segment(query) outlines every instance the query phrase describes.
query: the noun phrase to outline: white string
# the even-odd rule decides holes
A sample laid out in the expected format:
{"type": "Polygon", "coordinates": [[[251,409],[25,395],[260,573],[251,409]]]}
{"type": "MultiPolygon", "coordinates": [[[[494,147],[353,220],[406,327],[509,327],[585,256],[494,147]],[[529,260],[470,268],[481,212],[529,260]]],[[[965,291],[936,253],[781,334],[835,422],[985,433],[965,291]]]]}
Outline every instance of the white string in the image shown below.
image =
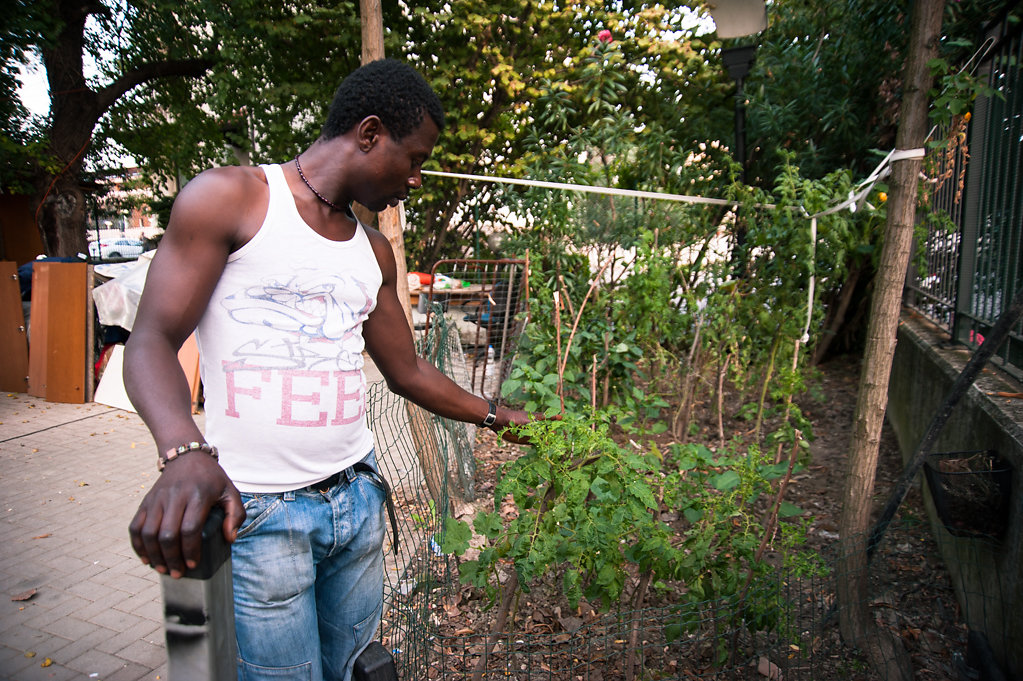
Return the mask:
{"type": "MultiPolygon", "coordinates": [[[[570,191],[662,200],[699,204],[719,205],[737,208],[738,202],[706,197],[596,186],[485,175],[478,175],[424,170],[421,174],[450,178],[570,191]]],[[[922,158],[926,149],[918,148],[909,150],[892,150],[866,179],[857,185],[846,200],[817,213],[814,217],[824,216],[853,205],[853,211],[869,193],[875,184],[889,174],[889,163],[900,160],[922,158]]],[[[772,209],[778,207],[773,204],[758,204],[758,207],[772,209]]]]}
{"type": "Polygon", "coordinates": [[[805,345],[809,342],[809,329],[811,325],[814,304],[815,288],[815,258],[817,231],[817,217],[813,215],[810,219],[811,233],[811,273],[808,288],[808,297],[806,321],[801,338],[801,343],[805,345]]]}
{"type": "MultiPolygon", "coordinates": [[[[443,177],[545,188],[590,193],[667,200],[680,202],[730,206],[736,209],[738,202],[712,198],[616,188],[534,180],[483,175],[477,175],[423,170],[422,174],[443,177]]],[[[763,207],[774,208],[772,204],[763,207]]]]}

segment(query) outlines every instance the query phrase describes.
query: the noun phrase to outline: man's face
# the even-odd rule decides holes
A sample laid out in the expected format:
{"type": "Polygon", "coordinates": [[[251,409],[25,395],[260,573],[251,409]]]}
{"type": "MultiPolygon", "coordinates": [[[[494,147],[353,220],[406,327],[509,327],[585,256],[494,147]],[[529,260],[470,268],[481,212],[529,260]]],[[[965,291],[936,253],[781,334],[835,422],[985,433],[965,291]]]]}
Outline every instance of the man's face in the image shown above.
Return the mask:
{"type": "Polygon", "coordinates": [[[374,211],[381,211],[388,206],[393,207],[407,198],[410,190],[419,188],[422,184],[421,169],[422,165],[430,155],[439,135],[437,126],[428,115],[424,115],[423,120],[417,128],[401,140],[396,140],[382,125],[378,142],[370,151],[367,158],[365,185],[367,200],[364,205],[374,211]]]}

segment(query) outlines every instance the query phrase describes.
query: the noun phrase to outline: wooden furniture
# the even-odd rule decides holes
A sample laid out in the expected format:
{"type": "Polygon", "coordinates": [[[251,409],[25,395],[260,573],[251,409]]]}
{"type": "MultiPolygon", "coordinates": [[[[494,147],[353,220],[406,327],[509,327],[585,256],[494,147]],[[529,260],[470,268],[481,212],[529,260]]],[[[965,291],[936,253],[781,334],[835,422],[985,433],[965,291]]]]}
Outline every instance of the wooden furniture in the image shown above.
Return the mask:
{"type": "Polygon", "coordinates": [[[91,266],[86,263],[40,262],[34,264],[30,321],[29,369],[28,393],[52,402],[83,403],[91,399],[91,388],[87,365],[90,357],[88,328],[92,306],[90,299],[91,266]]]}
{"type": "Polygon", "coordinates": [[[17,272],[16,262],[4,261],[0,263],[0,350],[4,358],[0,365],[0,390],[22,393],[27,392],[29,368],[27,333],[17,272]]]}

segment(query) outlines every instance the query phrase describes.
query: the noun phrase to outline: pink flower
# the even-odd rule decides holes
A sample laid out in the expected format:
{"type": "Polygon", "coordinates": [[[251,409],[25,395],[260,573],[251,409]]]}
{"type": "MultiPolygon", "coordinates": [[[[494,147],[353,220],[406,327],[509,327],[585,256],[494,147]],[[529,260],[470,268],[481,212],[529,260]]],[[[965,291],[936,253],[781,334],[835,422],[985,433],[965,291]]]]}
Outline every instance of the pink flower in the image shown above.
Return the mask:
{"type": "Polygon", "coordinates": [[[612,35],[611,31],[607,29],[604,29],[597,33],[597,39],[601,42],[607,44],[612,43],[612,35]]]}

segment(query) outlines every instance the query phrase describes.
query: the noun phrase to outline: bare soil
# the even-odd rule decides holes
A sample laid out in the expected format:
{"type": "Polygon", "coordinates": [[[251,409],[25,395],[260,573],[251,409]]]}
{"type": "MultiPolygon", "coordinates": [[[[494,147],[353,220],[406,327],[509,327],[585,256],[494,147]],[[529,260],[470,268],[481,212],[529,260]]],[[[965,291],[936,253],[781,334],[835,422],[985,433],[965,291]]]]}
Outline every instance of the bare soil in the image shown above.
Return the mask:
{"type": "MultiPolygon", "coordinates": [[[[488,655],[486,680],[498,670],[504,679],[559,679],[587,681],[627,678],[628,644],[622,633],[621,612],[611,618],[620,629],[607,628],[608,617],[585,603],[573,611],[559,597],[557,579],[552,575],[548,585],[540,585],[518,599],[502,640],[488,654],[484,635],[492,629],[496,609],[468,587],[451,586],[439,597],[432,620],[440,632],[437,644],[443,663],[429,671],[430,678],[471,678],[481,655],[488,655]]],[[[913,661],[916,680],[959,679],[955,655],[965,655],[966,633],[951,585],[924,510],[921,492],[916,486],[906,499],[870,567],[871,592],[864,595],[877,624],[899,638],[913,661]]],[[[841,549],[838,526],[848,447],[859,382],[859,359],[846,356],[828,361],[798,403],[814,426],[810,464],[792,479],[785,497],[812,517],[805,546],[830,559],[841,549]]],[[[740,659],[727,678],[813,678],[878,679],[861,657],[842,644],[834,614],[833,586],[826,582],[802,585],[791,606],[800,620],[804,647],[771,645],[764,653],[754,638],[735,636],[735,658],[740,659]]],[[[655,641],[645,622],[641,627],[635,679],[719,678],[722,666],[713,656],[714,640],[693,640],[689,648],[669,647],[655,641]]],[[[477,507],[492,509],[495,478],[501,464],[518,456],[518,450],[485,431],[477,436],[477,507]]],[[[904,466],[893,434],[886,424],[881,443],[875,489],[875,513],[883,507],[904,466]]],[[[717,419],[706,416],[695,439],[717,441],[717,419]]],[[[728,418],[724,425],[726,434],[750,429],[750,423],[728,418]]],[[[648,598],[647,607],[658,606],[648,598]]]]}

